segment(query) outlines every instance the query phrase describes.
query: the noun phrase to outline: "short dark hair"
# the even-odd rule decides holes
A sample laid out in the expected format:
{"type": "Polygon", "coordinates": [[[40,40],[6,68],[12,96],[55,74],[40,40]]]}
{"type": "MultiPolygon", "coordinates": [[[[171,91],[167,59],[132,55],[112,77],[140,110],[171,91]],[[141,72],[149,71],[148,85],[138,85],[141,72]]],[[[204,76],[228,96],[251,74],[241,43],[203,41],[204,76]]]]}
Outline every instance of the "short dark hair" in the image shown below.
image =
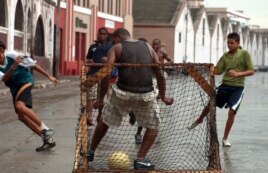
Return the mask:
{"type": "Polygon", "coordinates": [[[105,27],[101,27],[98,29],[98,33],[102,30],[104,30],[108,35],[108,29],[105,27]]]}
{"type": "Polygon", "coordinates": [[[0,40],[0,47],[4,49],[6,49],[6,47],[5,43],[0,40]]]}
{"type": "Polygon", "coordinates": [[[130,33],[128,32],[129,31],[124,28],[119,28],[115,30],[113,34],[113,37],[118,36],[123,38],[130,37],[130,33]]]}
{"type": "Polygon", "coordinates": [[[229,39],[233,39],[237,42],[241,41],[240,40],[240,37],[238,33],[234,32],[233,33],[229,33],[227,37],[229,39]]]}
{"type": "Polygon", "coordinates": [[[157,41],[161,44],[161,40],[157,38],[155,38],[155,40],[154,38],[152,42],[157,41]]]}

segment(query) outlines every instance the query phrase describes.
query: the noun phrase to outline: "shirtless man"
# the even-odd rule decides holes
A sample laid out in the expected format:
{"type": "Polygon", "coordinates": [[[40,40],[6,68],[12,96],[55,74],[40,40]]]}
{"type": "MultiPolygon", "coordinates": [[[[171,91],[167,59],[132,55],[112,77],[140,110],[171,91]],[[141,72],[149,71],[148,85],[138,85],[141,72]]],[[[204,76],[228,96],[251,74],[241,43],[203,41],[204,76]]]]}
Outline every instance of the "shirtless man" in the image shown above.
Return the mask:
{"type": "Polygon", "coordinates": [[[161,43],[160,39],[154,39],[152,42],[152,48],[154,49],[157,54],[159,58],[160,63],[164,64],[165,59],[166,60],[170,63],[171,63],[173,62],[171,58],[167,55],[167,53],[161,49],[161,43]]]}

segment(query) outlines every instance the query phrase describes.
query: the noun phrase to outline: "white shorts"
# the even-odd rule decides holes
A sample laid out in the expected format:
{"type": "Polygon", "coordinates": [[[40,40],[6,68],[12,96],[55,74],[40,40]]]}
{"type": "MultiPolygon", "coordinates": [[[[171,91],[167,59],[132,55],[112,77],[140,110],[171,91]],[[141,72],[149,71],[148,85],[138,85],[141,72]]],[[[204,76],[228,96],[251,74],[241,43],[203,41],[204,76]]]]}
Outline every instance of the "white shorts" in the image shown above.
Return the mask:
{"type": "Polygon", "coordinates": [[[112,84],[112,94],[109,98],[103,109],[103,115],[102,113],[104,123],[109,126],[120,126],[122,121],[123,117],[127,115],[132,111],[135,115],[137,122],[138,126],[143,126],[141,127],[147,128],[158,129],[160,124],[159,107],[156,98],[158,94],[156,90],[146,93],[133,93],[128,91],[124,91],[118,88],[116,84],[112,84]]]}

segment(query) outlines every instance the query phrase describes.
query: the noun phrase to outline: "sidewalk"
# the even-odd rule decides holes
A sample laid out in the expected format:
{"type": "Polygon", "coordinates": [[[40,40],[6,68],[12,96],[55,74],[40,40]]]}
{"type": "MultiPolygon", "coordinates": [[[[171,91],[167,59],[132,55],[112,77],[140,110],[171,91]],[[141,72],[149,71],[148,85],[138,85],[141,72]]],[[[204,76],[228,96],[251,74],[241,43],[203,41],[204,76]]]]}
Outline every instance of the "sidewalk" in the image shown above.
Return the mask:
{"type": "MultiPolygon", "coordinates": [[[[47,79],[43,80],[36,80],[34,86],[33,90],[34,89],[41,89],[53,86],[53,84],[47,79]]],[[[59,79],[57,80],[59,80],[59,84],[61,84],[68,83],[72,81],[76,81],[79,80],[79,76],[65,76],[59,79]]],[[[5,85],[2,81],[0,84],[0,97],[1,95],[5,95],[9,94],[9,88],[5,86],[5,85]]]]}

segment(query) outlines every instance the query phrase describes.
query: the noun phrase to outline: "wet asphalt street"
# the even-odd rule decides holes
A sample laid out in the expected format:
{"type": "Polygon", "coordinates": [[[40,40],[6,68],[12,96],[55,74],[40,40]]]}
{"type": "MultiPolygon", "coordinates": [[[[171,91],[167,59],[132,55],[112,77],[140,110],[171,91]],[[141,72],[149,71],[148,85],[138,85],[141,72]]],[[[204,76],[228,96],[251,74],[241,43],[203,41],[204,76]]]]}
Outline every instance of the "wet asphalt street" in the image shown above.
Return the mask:
{"type": "MultiPolygon", "coordinates": [[[[221,163],[224,172],[229,173],[267,173],[268,169],[267,165],[268,161],[268,99],[268,72],[264,73],[257,73],[253,76],[246,79],[245,94],[239,111],[238,111],[231,133],[230,131],[229,139],[232,145],[230,148],[224,148],[220,147],[221,163]]],[[[217,109],[218,137],[220,142],[222,138],[226,120],[227,120],[227,109],[217,109]]]]}
{"type": "MultiPolygon", "coordinates": [[[[73,78],[71,82],[62,84],[56,87],[34,90],[33,94],[34,100],[34,109],[40,116],[47,125],[56,130],[55,138],[57,143],[56,148],[49,152],[41,153],[35,152],[35,148],[42,144],[41,139],[34,134],[19,121],[18,121],[15,113],[13,109],[9,95],[0,95],[0,160],[0,173],[59,173],[72,172],[74,159],[75,139],[75,131],[80,103],[79,86],[79,79],[73,78]]],[[[268,125],[267,127],[268,118],[267,114],[268,110],[268,73],[256,73],[255,76],[249,77],[247,79],[244,99],[236,118],[234,125],[229,137],[232,147],[228,148],[223,148],[220,144],[220,149],[221,163],[223,171],[227,173],[267,173],[268,169],[267,165],[268,161],[268,125]]],[[[222,137],[225,124],[227,117],[227,109],[217,109],[218,136],[220,142],[222,137]]]]}

